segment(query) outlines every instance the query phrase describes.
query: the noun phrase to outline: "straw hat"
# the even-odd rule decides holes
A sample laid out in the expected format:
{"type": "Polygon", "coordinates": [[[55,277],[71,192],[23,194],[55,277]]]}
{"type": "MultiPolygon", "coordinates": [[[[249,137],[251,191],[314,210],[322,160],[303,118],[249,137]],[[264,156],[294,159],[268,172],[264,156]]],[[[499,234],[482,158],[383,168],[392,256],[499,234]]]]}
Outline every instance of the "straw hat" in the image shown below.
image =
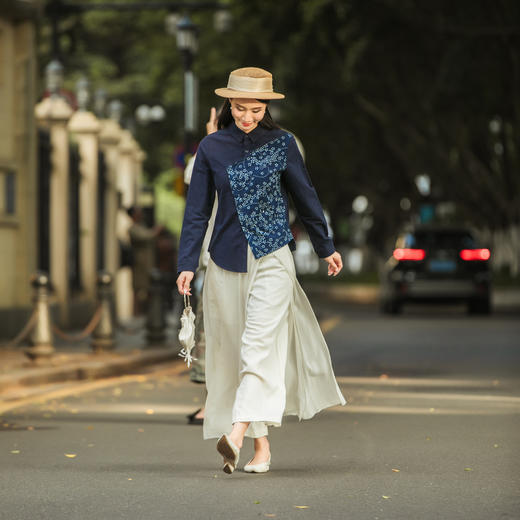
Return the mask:
{"type": "Polygon", "coordinates": [[[284,95],[273,91],[272,78],[272,74],[263,69],[254,67],[247,67],[234,70],[229,74],[228,84],[226,88],[219,88],[214,91],[218,96],[226,98],[243,98],[266,99],[284,99],[284,95]]]}

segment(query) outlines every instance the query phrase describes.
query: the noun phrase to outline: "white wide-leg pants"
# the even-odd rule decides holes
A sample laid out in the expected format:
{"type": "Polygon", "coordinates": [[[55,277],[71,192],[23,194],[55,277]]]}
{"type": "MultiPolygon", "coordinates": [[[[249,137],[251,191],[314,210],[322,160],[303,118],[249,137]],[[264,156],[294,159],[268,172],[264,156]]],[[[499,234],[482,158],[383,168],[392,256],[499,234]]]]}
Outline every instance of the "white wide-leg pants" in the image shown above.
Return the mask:
{"type": "Polygon", "coordinates": [[[280,249],[257,260],[248,247],[248,273],[237,273],[224,270],[210,260],[207,269],[203,293],[204,323],[206,338],[206,383],[208,392],[203,431],[205,439],[219,437],[224,433],[229,433],[234,422],[251,422],[245,435],[255,438],[268,435],[268,426],[280,426],[284,414],[294,414],[307,419],[324,407],[345,403],[334,378],[328,350],[311,307],[296,279],[293,259],[288,245],[280,249]]]}

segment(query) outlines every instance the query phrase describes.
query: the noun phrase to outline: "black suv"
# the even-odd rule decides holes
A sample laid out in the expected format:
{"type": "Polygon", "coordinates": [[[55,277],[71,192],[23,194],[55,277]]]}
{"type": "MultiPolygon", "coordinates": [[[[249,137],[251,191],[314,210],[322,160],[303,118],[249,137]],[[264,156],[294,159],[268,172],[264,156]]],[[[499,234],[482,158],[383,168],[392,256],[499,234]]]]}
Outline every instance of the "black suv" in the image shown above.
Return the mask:
{"type": "Polygon", "coordinates": [[[383,312],[395,314],[400,312],[404,302],[443,302],[462,301],[466,302],[470,313],[488,314],[491,310],[491,277],[489,265],[490,250],[479,246],[470,230],[463,228],[433,227],[421,226],[412,231],[401,234],[398,238],[392,255],[384,266],[381,276],[381,307],[383,312]]]}

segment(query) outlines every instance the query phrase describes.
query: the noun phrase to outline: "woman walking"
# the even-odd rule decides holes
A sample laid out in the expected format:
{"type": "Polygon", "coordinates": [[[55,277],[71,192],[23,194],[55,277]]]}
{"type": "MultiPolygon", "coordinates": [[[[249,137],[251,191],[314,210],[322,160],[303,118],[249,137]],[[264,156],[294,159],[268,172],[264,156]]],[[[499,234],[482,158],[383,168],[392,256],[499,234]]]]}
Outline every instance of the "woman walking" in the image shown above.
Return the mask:
{"type": "Polygon", "coordinates": [[[180,243],[177,286],[180,294],[190,294],[190,284],[197,266],[202,243],[216,194],[218,201],[218,208],[209,248],[210,258],[207,269],[203,297],[206,344],[206,374],[207,396],[203,429],[204,439],[218,438],[217,449],[224,459],[223,471],[231,474],[237,466],[245,435],[254,439],[254,457],[243,467],[246,472],[265,472],[269,470],[271,458],[267,426],[280,426],[284,415],[296,415],[301,419],[308,419],[324,408],[345,403],[335,379],[327,346],[311,307],[296,278],[290,247],[294,243],[288,222],[288,194],[290,195],[318,255],[328,263],[328,275],[337,275],[342,267],[342,261],[327,233],[327,226],[320,203],[307,173],[293,136],[276,125],[269,114],[268,101],[285,97],[273,91],[271,74],[263,69],[248,67],[230,72],[227,88],[214,90],[217,95],[226,99],[218,117],[218,131],[204,138],[199,145],[188,195],[180,243]]]}

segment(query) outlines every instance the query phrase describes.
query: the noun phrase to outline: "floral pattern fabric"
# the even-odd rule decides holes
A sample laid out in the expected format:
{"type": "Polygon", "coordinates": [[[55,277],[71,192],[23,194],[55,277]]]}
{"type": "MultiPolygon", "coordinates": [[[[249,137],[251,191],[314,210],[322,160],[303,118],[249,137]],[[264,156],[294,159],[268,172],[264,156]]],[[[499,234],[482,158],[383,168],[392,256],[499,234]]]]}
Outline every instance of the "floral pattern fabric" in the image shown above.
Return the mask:
{"type": "Polygon", "coordinates": [[[254,255],[257,259],[275,251],[294,239],[289,227],[286,203],[282,195],[281,182],[281,175],[287,164],[287,152],[290,134],[285,134],[247,154],[243,160],[227,167],[227,171],[233,196],[235,201],[240,224],[254,255]]]}

